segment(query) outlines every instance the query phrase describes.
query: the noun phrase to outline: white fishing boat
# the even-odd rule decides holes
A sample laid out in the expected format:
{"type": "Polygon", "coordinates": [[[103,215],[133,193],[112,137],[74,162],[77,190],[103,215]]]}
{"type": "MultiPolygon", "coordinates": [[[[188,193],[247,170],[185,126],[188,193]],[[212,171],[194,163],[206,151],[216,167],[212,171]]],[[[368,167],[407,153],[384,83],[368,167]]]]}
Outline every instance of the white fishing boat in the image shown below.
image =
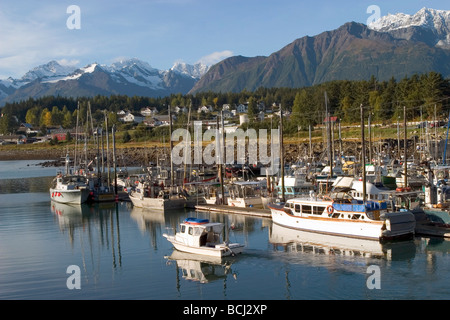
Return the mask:
{"type": "Polygon", "coordinates": [[[179,209],[183,208],[187,206],[188,202],[186,198],[183,194],[179,193],[175,193],[171,192],[170,188],[165,188],[159,185],[145,182],[139,182],[138,186],[130,192],[129,197],[134,206],[141,208],[146,208],[158,210],[166,210],[179,209]]]}
{"type": "MultiPolygon", "coordinates": [[[[316,191],[317,187],[316,184],[308,180],[308,174],[306,171],[300,170],[294,167],[291,172],[284,176],[284,195],[285,199],[288,199],[297,197],[307,195],[309,194],[311,190],[316,191]]],[[[279,196],[282,194],[283,188],[282,184],[280,179],[277,185],[277,191],[279,196]]]]}
{"type": "Polygon", "coordinates": [[[90,191],[86,183],[86,179],[84,176],[74,175],[68,175],[58,174],[54,179],[49,190],[51,200],[59,203],[72,204],[81,204],[86,202],[90,194],[90,191]]]}
{"type": "Polygon", "coordinates": [[[236,181],[229,185],[228,186],[228,193],[227,202],[228,206],[244,207],[263,208],[263,202],[261,196],[262,187],[263,183],[260,181],[236,181]]]}
{"type": "Polygon", "coordinates": [[[415,224],[415,219],[413,213],[408,210],[395,211],[395,208],[389,208],[391,203],[384,201],[367,200],[365,201],[355,199],[349,194],[350,188],[339,188],[328,195],[320,198],[313,194],[310,197],[289,199],[284,205],[277,205],[273,204],[269,205],[271,212],[273,222],[286,227],[300,230],[314,232],[331,235],[336,235],[355,238],[384,240],[402,237],[409,237],[414,234],[415,224]]]}
{"type": "Polygon", "coordinates": [[[224,257],[242,253],[244,245],[237,243],[230,243],[223,240],[222,233],[224,229],[223,223],[209,222],[208,219],[186,218],[180,225],[180,230],[173,235],[170,235],[166,233],[163,234],[173,245],[179,251],[216,257],[224,257]]]}

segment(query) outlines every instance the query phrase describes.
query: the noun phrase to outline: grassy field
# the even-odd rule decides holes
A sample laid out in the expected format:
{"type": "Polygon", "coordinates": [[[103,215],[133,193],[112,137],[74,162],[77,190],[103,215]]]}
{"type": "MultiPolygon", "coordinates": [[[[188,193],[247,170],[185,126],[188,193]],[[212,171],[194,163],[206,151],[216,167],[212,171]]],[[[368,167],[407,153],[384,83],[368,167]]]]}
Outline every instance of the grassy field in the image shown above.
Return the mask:
{"type": "MultiPolygon", "coordinates": [[[[60,142],[54,146],[48,143],[13,145],[0,145],[0,159],[2,154],[8,153],[29,152],[37,153],[42,152],[42,154],[49,153],[61,153],[67,150],[73,150],[75,143],[73,142],[60,142]]],[[[168,137],[163,138],[161,137],[154,138],[153,140],[137,141],[132,140],[126,143],[121,142],[121,132],[117,132],[116,137],[116,149],[129,148],[162,147],[169,147],[169,141],[168,137]]],[[[387,139],[398,139],[397,124],[392,124],[385,126],[376,126],[371,129],[372,141],[377,141],[387,139]]],[[[354,125],[352,126],[343,126],[341,129],[341,136],[343,141],[357,141],[361,139],[361,130],[359,126],[354,125]]],[[[299,131],[298,134],[284,135],[284,143],[288,144],[309,143],[309,131],[299,131]]],[[[318,127],[313,130],[311,135],[313,144],[326,141],[326,134],[324,128],[318,127]]],[[[407,136],[410,139],[421,134],[421,129],[418,129],[416,125],[410,125],[407,129],[407,136]]],[[[437,129],[437,135],[443,139],[446,139],[447,129],[443,127],[437,129]]],[[[404,128],[400,123],[400,139],[404,139],[404,128]]],[[[334,131],[334,139],[339,140],[339,133],[337,127],[334,131]]],[[[365,133],[366,140],[369,136],[368,129],[366,126],[365,133]]],[[[91,150],[96,147],[92,141],[89,145],[91,150]]],[[[429,130],[434,134],[434,128],[429,130]]],[[[209,144],[209,141],[204,143],[204,145],[209,144]]],[[[79,144],[79,150],[83,146],[79,144]]]]}

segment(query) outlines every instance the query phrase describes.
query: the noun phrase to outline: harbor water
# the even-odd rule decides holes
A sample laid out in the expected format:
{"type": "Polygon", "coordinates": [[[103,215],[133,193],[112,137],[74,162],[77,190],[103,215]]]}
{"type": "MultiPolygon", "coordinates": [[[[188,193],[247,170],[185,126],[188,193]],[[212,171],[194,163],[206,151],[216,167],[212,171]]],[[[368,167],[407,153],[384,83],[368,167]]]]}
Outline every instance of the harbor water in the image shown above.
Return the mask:
{"type": "Polygon", "coordinates": [[[135,208],[128,202],[72,206],[57,204],[50,201],[48,189],[57,169],[38,166],[39,161],[0,161],[0,300],[76,300],[80,299],[101,300],[225,300],[229,301],[256,300],[357,300],[426,299],[450,299],[450,241],[439,238],[417,236],[411,240],[382,244],[375,241],[354,240],[323,236],[290,230],[273,224],[271,219],[230,214],[196,212],[190,209],[161,213],[135,208]],[[162,235],[169,229],[176,228],[185,217],[198,217],[222,222],[231,241],[245,244],[244,254],[218,261],[176,252],[171,245],[162,235]]]}

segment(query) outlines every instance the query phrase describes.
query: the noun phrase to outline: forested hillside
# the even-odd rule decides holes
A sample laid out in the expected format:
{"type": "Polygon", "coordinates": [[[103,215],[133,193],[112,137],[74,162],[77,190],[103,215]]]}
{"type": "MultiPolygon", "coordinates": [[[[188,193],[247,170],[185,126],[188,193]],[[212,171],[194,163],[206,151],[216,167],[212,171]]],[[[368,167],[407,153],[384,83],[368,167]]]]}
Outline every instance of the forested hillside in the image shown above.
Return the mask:
{"type": "MultiPolygon", "coordinates": [[[[4,134],[13,133],[20,124],[25,122],[37,126],[52,126],[73,127],[76,123],[78,103],[80,107],[79,122],[84,123],[89,100],[94,120],[103,121],[106,110],[111,123],[117,122],[117,110],[138,111],[146,107],[156,107],[160,114],[167,114],[168,106],[192,106],[192,119],[200,119],[213,118],[222,108],[224,104],[229,104],[232,108],[241,103],[249,103],[249,119],[256,127],[261,126],[254,118],[256,114],[255,106],[257,102],[264,102],[267,110],[278,111],[280,104],[285,111],[290,111],[290,116],[285,130],[295,130],[299,127],[305,128],[310,124],[320,124],[323,120],[325,112],[325,96],[330,115],[338,117],[344,123],[359,123],[359,108],[361,104],[365,106],[375,122],[384,122],[397,121],[399,116],[403,117],[403,106],[406,106],[408,119],[433,119],[435,113],[440,118],[447,118],[450,107],[450,81],[438,73],[432,72],[422,75],[416,75],[398,80],[393,78],[388,81],[379,81],[373,77],[368,81],[333,81],[314,86],[301,88],[259,88],[253,92],[245,90],[239,93],[224,93],[208,92],[184,95],[179,94],[158,98],[116,95],[77,99],[51,96],[6,104],[1,110],[0,133],[4,134]],[[212,114],[206,115],[197,112],[197,108],[204,105],[212,106],[213,110],[212,114]]],[[[178,117],[179,122],[187,122],[187,114],[178,117]]]]}

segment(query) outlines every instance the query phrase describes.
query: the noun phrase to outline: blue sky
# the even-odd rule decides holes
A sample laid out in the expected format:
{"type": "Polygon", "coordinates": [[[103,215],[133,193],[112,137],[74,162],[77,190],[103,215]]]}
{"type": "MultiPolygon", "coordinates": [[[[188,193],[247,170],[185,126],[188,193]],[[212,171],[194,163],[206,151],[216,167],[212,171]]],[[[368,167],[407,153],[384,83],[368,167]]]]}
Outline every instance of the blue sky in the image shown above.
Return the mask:
{"type": "Polygon", "coordinates": [[[94,0],[43,0],[39,1],[23,0],[1,0],[0,5],[0,80],[9,77],[20,77],[33,67],[55,60],[63,64],[81,67],[92,62],[108,64],[121,59],[138,58],[159,69],[169,69],[177,60],[192,64],[201,61],[211,64],[232,55],[254,56],[271,54],[298,38],[308,35],[313,36],[322,32],[335,29],[349,21],[366,23],[372,13],[367,13],[368,6],[377,5],[382,16],[400,12],[412,15],[424,7],[450,10],[449,0],[401,0],[391,1],[361,0],[339,1],[323,0],[311,1],[289,0],[141,0],[118,1],[94,0]],[[69,5],[77,5],[80,10],[80,29],[67,28],[67,20],[71,20],[72,12],[66,13],[69,5]]]}

